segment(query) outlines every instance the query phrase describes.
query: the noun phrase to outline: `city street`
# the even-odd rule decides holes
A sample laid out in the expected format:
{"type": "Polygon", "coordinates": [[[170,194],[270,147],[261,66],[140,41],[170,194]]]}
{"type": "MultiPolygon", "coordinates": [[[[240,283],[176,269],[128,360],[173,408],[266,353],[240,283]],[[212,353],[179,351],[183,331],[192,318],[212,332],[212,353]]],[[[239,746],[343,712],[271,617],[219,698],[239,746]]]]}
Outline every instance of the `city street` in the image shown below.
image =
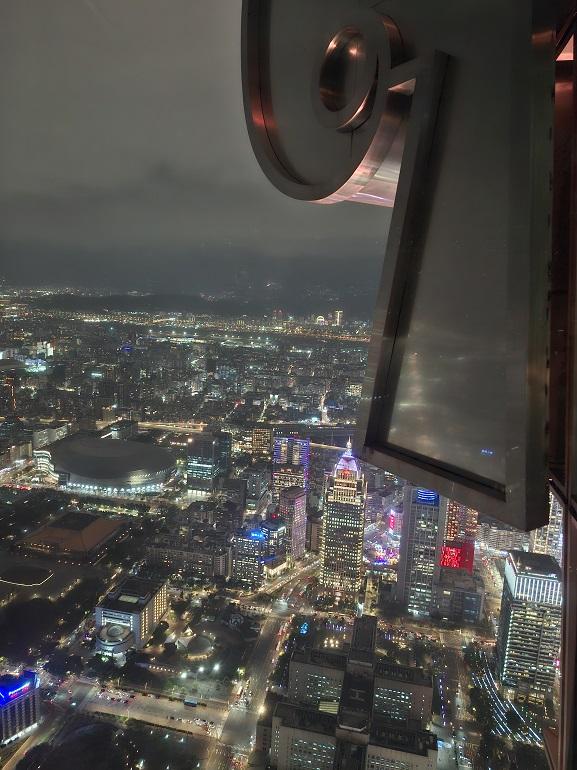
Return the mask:
{"type": "Polygon", "coordinates": [[[235,707],[231,708],[221,734],[222,743],[229,744],[247,751],[251,749],[251,739],[254,737],[259,710],[265,698],[268,678],[274,667],[275,649],[278,642],[278,635],[284,618],[271,615],[266,619],[246,667],[246,675],[250,680],[250,689],[252,693],[252,704],[250,709],[235,707]]]}

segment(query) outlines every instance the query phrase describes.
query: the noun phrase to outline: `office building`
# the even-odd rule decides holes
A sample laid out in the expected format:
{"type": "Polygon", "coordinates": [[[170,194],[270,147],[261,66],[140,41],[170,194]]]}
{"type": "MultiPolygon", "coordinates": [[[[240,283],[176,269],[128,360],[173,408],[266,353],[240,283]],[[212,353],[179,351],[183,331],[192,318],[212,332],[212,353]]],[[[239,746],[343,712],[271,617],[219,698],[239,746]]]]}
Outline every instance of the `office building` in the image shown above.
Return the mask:
{"type": "Polygon", "coordinates": [[[166,611],[168,606],[166,582],[138,577],[128,577],[110,591],[106,595],[97,606],[95,611],[96,627],[96,648],[100,653],[110,655],[120,655],[131,649],[141,649],[152,635],[166,611]]]}
{"type": "Polygon", "coordinates": [[[306,510],[307,506],[307,498],[305,490],[300,487],[288,487],[280,490],[279,505],[279,512],[281,519],[285,522],[287,533],[287,541],[286,548],[287,556],[291,562],[301,559],[305,554],[306,538],[307,516],[306,510]]]}
{"type": "Polygon", "coordinates": [[[266,506],[269,499],[270,481],[270,470],[266,467],[257,467],[248,469],[246,477],[247,485],[247,491],[246,506],[248,511],[253,512],[261,512],[266,506]]]}
{"type": "Polygon", "coordinates": [[[512,551],[506,561],[497,646],[497,667],[500,680],[504,687],[513,689],[518,697],[527,697],[533,700],[541,700],[552,693],[558,663],[561,633],[562,601],[561,571],[556,561],[549,555],[512,551]]]}
{"type": "Polygon", "coordinates": [[[408,611],[418,615],[428,615],[431,610],[434,586],[440,575],[440,561],[445,531],[447,500],[432,491],[410,485],[404,487],[402,530],[398,572],[397,599],[408,611]]]}
{"type": "Polygon", "coordinates": [[[377,623],[375,616],[363,616],[355,620],[350,640],[338,646],[316,646],[318,629],[303,627],[290,660],[287,699],[281,699],[277,696],[267,698],[266,708],[257,725],[257,743],[260,750],[269,754],[271,765],[278,770],[311,767],[332,770],[407,770],[435,770],[437,761],[437,738],[425,728],[431,718],[433,681],[419,669],[396,665],[375,655],[377,623]]]}
{"type": "Polygon", "coordinates": [[[271,721],[271,735],[270,758],[272,766],[278,770],[290,770],[297,768],[313,767],[317,770],[333,770],[337,745],[336,730],[336,716],[287,703],[278,703],[275,708],[271,721]]]}
{"type": "Polygon", "coordinates": [[[550,555],[556,560],[558,564],[562,564],[563,530],[563,510],[561,505],[554,495],[550,492],[549,511],[549,523],[545,526],[534,530],[530,533],[529,542],[529,550],[535,553],[540,553],[550,555]]]}
{"type": "Polygon", "coordinates": [[[280,517],[274,516],[265,520],[260,523],[260,531],[264,534],[266,545],[268,555],[285,555],[287,547],[287,525],[280,517]]]}
{"type": "Polygon", "coordinates": [[[202,578],[229,577],[232,566],[232,555],[231,548],[224,534],[213,529],[200,525],[196,527],[189,527],[183,532],[178,527],[169,532],[158,534],[147,547],[147,559],[151,564],[164,566],[174,571],[180,571],[202,578]]]}
{"type": "Polygon", "coordinates": [[[256,459],[261,459],[266,461],[270,461],[272,454],[272,431],[270,428],[260,427],[255,427],[252,432],[251,455],[256,459]]]}
{"type": "Polygon", "coordinates": [[[372,684],[372,707],[375,714],[399,720],[417,720],[421,726],[427,725],[431,719],[433,686],[432,679],[421,668],[398,665],[375,654],[376,633],[376,617],[365,615],[355,620],[350,640],[335,647],[319,645],[314,638],[310,643],[305,638],[292,652],[289,667],[288,697],[291,701],[313,707],[326,712],[336,713],[335,705],[340,702],[347,672],[369,678],[372,684]]]}
{"type": "Polygon", "coordinates": [[[224,433],[201,433],[189,438],[187,452],[187,484],[190,489],[198,491],[213,492],[216,488],[219,479],[227,474],[230,466],[231,438],[230,434],[224,433]]]}
{"type": "Polygon", "coordinates": [[[308,513],[306,527],[306,550],[312,553],[319,553],[322,534],[322,512],[315,512],[308,513]]]}
{"type": "Polygon", "coordinates": [[[267,537],[261,528],[255,525],[243,527],[237,531],[233,538],[232,551],[233,555],[232,574],[233,579],[250,587],[256,587],[261,585],[265,578],[265,563],[275,558],[269,554],[267,537]]]}
{"type": "Polygon", "coordinates": [[[403,516],[397,588],[397,600],[411,612],[420,615],[428,615],[431,609],[434,587],[440,576],[440,565],[445,529],[447,500],[431,490],[406,485],[403,494],[403,516]]]}
{"type": "Polygon", "coordinates": [[[487,519],[478,524],[477,531],[477,543],[482,547],[492,550],[498,551],[525,550],[529,547],[530,537],[529,533],[514,528],[491,519],[487,519]]]}
{"type": "Polygon", "coordinates": [[[281,488],[297,486],[303,488],[308,494],[309,482],[310,456],[310,439],[303,439],[294,434],[289,435],[275,435],[274,440],[272,481],[273,487],[273,501],[278,502],[281,488]]]}
{"type": "Polygon", "coordinates": [[[436,770],[438,752],[436,736],[429,732],[378,718],[370,718],[370,704],[361,701],[362,696],[370,699],[370,693],[363,689],[364,680],[351,681],[353,688],[349,703],[344,704],[337,715],[321,712],[306,706],[280,702],[274,706],[269,729],[271,738],[270,753],[271,766],[279,770],[293,770],[308,768],[316,770],[414,770],[436,770]]]}
{"type": "Polygon", "coordinates": [[[439,582],[435,587],[431,612],[433,616],[452,622],[477,624],[482,620],[485,602],[485,590],[483,581],[478,573],[470,574],[468,570],[448,568],[443,568],[441,572],[439,582]]]}
{"type": "Polygon", "coordinates": [[[365,506],[367,494],[367,485],[359,465],[352,454],[352,446],[349,440],[345,452],[336,465],[332,474],[328,476],[325,486],[320,553],[321,560],[320,583],[322,587],[337,592],[357,594],[361,586],[365,506]]]}
{"type": "Polygon", "coordinates": [[[440,560],[440,565],[446,569],[456,569],[465,570],[471,575],[474,567],[475,541],[477,529],[477,512],[470,508],[453,500],[447,500],[447,507],[444,538],[440,560]]]}
{"type": "Polygon", "coordinates": [[[40,715],[39,678],[34,671],[25,670],[19,675],[5,674],[0,676],[0,722],[1,726],[0,739],[0,744],[4,745],[23,736],[37,725],[40,715]]]}

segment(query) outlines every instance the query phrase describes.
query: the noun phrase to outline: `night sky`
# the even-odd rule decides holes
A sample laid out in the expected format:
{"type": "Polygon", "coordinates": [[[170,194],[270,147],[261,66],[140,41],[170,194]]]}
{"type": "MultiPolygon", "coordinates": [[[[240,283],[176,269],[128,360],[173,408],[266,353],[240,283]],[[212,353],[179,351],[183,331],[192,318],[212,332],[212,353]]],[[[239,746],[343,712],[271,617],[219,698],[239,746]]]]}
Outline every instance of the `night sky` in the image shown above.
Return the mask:
{"type": "Polygon", "coordinates": [[[189,291],[249,281],[280,280],[291,292],[303,278],[338,285],[374,286],[380,271],[389,211],[357,204],[321,206],[290,201],[270,186],[254,160],[244,124],[240,78],[240,0],[3,0],[0,11],[0,275],[14,283],[189,291]]]}

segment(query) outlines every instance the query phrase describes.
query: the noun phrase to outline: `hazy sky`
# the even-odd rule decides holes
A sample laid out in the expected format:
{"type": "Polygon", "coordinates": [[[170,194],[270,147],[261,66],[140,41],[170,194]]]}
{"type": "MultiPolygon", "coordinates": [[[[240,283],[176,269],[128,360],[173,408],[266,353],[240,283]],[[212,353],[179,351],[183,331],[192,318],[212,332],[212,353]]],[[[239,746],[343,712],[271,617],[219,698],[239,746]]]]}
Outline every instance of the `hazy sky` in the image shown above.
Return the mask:
{"type": "Polygon", "coordinates": [[[14,281],[167,288],[193,291],[220,276],[230,280],[241,264],[262,274],[292,273],[290,257],[309,259],[315,273],[347,270],[347,258],[367,267],[360,282],[374,282],[380,268],[388,211],[355,204],[322,207],[288,200],[269,185],[254,160],[244,124],[240,78],[240,0],[2,0],[0,14],[0,273],[14,281]]]}

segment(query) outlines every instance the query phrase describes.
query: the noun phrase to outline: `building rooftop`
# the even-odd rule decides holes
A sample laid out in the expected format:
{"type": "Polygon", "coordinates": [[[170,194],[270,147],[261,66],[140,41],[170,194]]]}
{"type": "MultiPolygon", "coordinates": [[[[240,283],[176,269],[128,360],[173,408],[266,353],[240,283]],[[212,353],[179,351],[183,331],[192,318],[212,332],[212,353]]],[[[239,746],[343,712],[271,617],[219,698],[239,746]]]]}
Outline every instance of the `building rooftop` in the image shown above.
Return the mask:
{"type": "Polygon", "coordinates": [[[371,728],[369,743],[369,752],[371,744],[391,749],[424,756],[430,751],[437,751],[437,737],[431,732],[402,727],[388,721],[374,718],[371,728]]]}
{"type": "Polygon", "coordinates": [[[347,443],[346,450],[340,458],[335,466],[333,475],[336,476],[349,474],[357,479],[360,479],[361,474],[357,460],[354,457],[352,453],[352,443],[349,438],[347,443]]]}
{"type": "Polygon", "coordinates": [[[5,705],[25,694],[37,686],[38,681],[38,677],[35,672],[27,670],[23,670],[20,675],[6,674],[0,676],[0,707],[5,705]]]}
{"type": "Polygon", "coordinates": [[[22,539],[21,543],[25,546],[53,552],[86,555],[97,550],[115,534],[122,527],[122,522],[106,518],[82,511],[69,511],[56,520],[45,525],[22,539]]]}
{"type": "Polygon", "coordinates": [[[347,657],[346,653],[341,650],[320,649],[307,647],[295,648],[292,656],[292,660],[313,665],[342,670],[344,671],[346,667],[347,657]]]}
{"type": "Polygon", "coordinates": [[[551,577],[561,580],[562,576],[560,567],[554,558],[548,555],[539,553],[534,553],[518,550],[514,550],[509,552],[510,559],[517,573],[522,573],[528,575],[551,577]]]}
{"type": "Polygon", "coordinates": [[[282,702],[277,704],[274,713],[274,717],[280,719],[284,726],[305,730],[328,736],[334,737],[337,724],[337,720],[335,715],[322,712],[315,709],[282,702]]]}
{"type": "Polygon", "coordinates": [[[421,668],[405,666],[389,662],[384,658],[377,657],[376,662],[375,676],[381,678],[428,687],[432,687],[432,678],[424,672],[421,668]]]}
{"type": "Polygon", "coordinates": [[[377,621],[375,616],[368,615],[364,615],[355,619],[349,648],[348,661],[349,665],[359,664],[364,667],[373,666],[375,653],[377,621]]]}
{"type": "Polygon", "coordinates": [[[77,435],[65,438],[50,445],[49,449],[55,469],[87,478],[98,480],[120,479],[138,472],[154,473],[169,470],[176,464],[173,456],[165,449],[152,444],[146,444],[141,442],[98,438],[91,435],[77,435]]]}
{"type": "Polygon", "coordinates": [[[129,577],[124,580],[107,594],[98,606],[108,609],[130,612],[134,612],[149,603],[153,596],[161,590],[164,584],[164,580],[155,580],[137,577],[129,577]]]}
{"type": "Polygon", "coordinates": [[[339,706],[338,723],[341,728],[357,732],[368,731],[372,714],[374,695],[374,685],[372,676],[364,676],[356,673],[346,672],[343,682],[339,706]]]}
{"type": "Polygon", "coordinates": [[[281,489],[280,496],[282,500],[288,500],[293,501],[300,498],[306,494],[303,487],[296,486],[292,486],[281,489]]]}

